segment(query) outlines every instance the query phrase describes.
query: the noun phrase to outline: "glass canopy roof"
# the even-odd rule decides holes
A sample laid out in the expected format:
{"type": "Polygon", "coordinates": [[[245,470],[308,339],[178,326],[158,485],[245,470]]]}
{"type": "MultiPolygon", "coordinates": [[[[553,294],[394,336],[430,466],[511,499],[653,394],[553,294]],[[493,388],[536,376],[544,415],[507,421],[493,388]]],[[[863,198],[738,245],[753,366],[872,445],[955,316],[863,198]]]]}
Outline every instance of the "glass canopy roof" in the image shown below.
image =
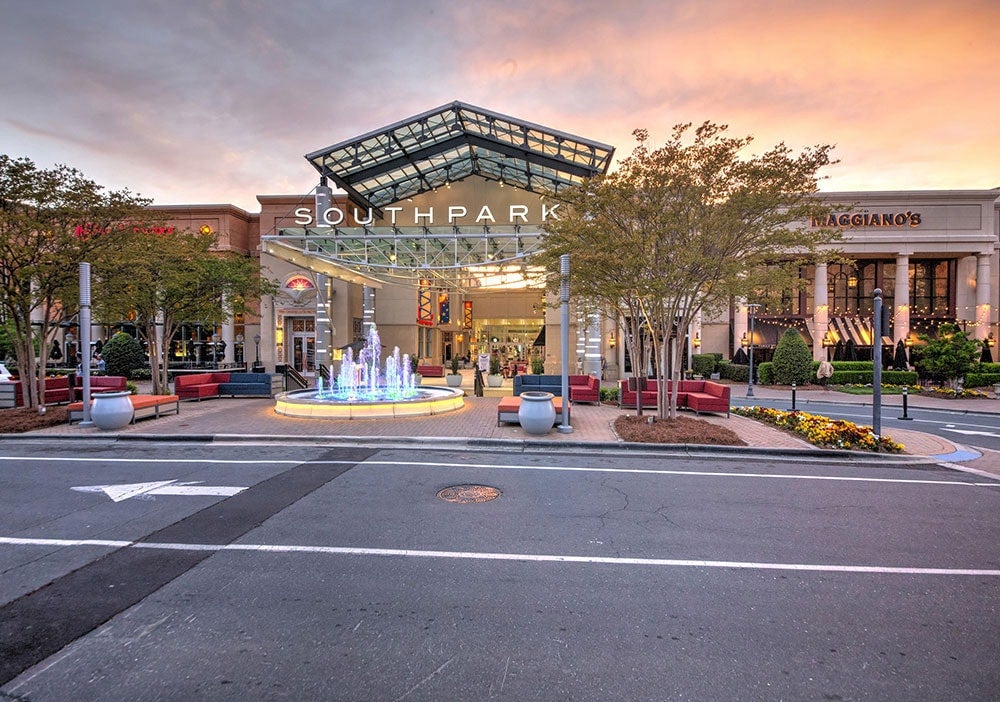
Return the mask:
{"type": "Polygon", "coordinates": [[[614,152],[612,147],[460,102],[454,102],[305,156],[315,168],[347,193],[351,201],[362,209],[374,208],[379,216],[384,206],[473,175],[508,184],[536,193],[555,194],[562,188],[579,183],[585,178],[607,172],[614,152]]]}
{"type": "MultiPolygon", "coordinates": [[[[359,209],[384,217],[381,208],[473,176],[546,196],[608,171],[614,148],[460,102],[454,102],[305,156],[323,177],[333,181],[359,209]]],[[[449,226],[445,227],[349,226],[282,228],[277,235],[262,237],[262,246],[269,254],[327,275],[375,287],[385,284],[421,285],[423,280],[456,289],[506,288],[540,285],[544,271],[528,259],[544,245],[540,227],[526,224],[517,226],[449,226]]]]}

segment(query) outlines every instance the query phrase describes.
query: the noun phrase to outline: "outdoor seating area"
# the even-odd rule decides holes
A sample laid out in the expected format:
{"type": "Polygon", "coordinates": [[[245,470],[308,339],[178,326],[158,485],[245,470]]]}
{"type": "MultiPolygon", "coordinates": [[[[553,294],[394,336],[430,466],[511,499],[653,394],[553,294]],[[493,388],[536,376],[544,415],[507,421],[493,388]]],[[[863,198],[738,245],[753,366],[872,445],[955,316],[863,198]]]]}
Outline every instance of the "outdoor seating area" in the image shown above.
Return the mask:
{"type": "MultiPolygon", "coordinates": [[[[90,383],[91,393],[125,391],[127,388],[127,379],[123,376],[90,376],[90,383]]],[[[83,394],[83,376],[79,375],[75,377],[74,400],[82,400],[83,394]]]]}
{"type": "Polygon", "coordinates": [[[213,372],[179,375],[174,378],[174,392],[182,400],[199,400],[224,396],[237,397],[272,397],[271,375],[266,373],[246,373],[213,372]]]}
{"type": "Polygon", "coordinates": [[[418,364],[417,368],[417,372],[424,377],[444,377],[445,373],[443,365],[427,364],[418,364]]]}
{"type": "MultiPolygon", "coordinates": [[[[179,402],[180,398],[176,395],[139,395],[129,395],[134,413],[132,421],[133,425],[137,420],[152,417],[157,418],[163,415],[172,413],[179,414],[179,402]]],[[[83,421],[83,401],[76,401],[68,405],[68,423],[83,421]]]]}
{"type": "MultiPolygon", "coordinates": [[[[519,416],[519,411],[522,400],[518,395],[502,397],[497,408],[497,427],[504,423],[520,423],[519,416]]],[[[553,426],[560,424],[562,420],[563,400],[562,396],[554,396],[552,401],[556,414],[555,420],[553,426]]],[[[567,417],[571,422],[572,403],[567,404],[567,417]]]]}
{"type": "MultiPolygon", "coordinates": [[[[65,376],[50,376],[45,379],[45,387],[43,403],[47,405],[65,403],[71,400],[69,384],[69,378],[65,376]]],[[[21,407],[25,405],[24,401],[22,385],[20,380],[13,380],[0,383],[0,407],[6,408],[21,407]]]]}
{"type": "MultiPolygon", "coordinates": [[[[681,380],[678,387],[677,404],[678,408],[687,408],[699,414],[703,412],[724,413],[730,417],[730,386],[705,380],[681,380]]],[[[635,389],[635,379],[623,379],[619,381],[620,405],[627,408],[635,408],[639,394],[641,396],[642,408],[657,408],[658,380],[645,378],[646,388],[640,391],[635,389]]],[[[667,381],[667,391],[672,392],[672,381],[667,381]]]]}

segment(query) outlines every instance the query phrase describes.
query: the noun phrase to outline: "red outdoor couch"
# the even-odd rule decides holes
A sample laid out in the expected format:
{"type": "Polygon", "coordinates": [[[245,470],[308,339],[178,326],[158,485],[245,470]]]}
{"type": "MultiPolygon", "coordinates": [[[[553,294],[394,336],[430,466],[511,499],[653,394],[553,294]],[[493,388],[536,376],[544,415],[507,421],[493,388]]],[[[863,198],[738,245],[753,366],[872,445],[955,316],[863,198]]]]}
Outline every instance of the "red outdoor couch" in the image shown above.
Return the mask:
{"type": "MultiPolygon", "coordinates": [[[[730,386],[703,380],[681,380],[678,387],[677,402],[678,408],[689,408],[697,413],[706,412],[725,413],[730,417],[730,386]]],[[[642,406],[656,408],[658,382],[650,378],[647,382],[647,390],[642,392],[642,406]]],[[[637,392],[628,390],[628,379],[622,379],[620,383],[620,406],[625,407],[635,407],[637,392]]],[[[668,381],[667,388],[669,393],[672,389],[672,381],[668,381]]]]}
{"type": "Polygon", "coordinates": [[[221,395],[252,397],[271,397],[271,375],[266,373],[220,372],[211,372],[177,375],[174,379],[174,394],[185,400],[198,400],[217,397],[221,395]]]}
{"type": "Polygon", "coordinates": [[[589,375],[569,375],[569,393],[571,402],[600,403],[600,382],[597,377],[589,375]]]}
{"type": "Polygon", "coordinates": [[[436,365],[428,364],[420,365],[418,364],[417,369],[417,373],[424,377],[444,377],[444,365],[436,365]]]}
{"type": "MultiPolygon", "coordinates": [[[[126,378],[123,376],[91,376],[90,380],[91,394],[105,392],[123,391],[127,390],[126,378]]],[[[75,388],[74,399],[82,402],[83,392],[83,376],[78,375],[75,380],[75,388]]]]}
{"type": "MultiPolygon", "coordinates": [[[[71,402],[69,383],[69,378],[66,376],[49,376],[45,378],[45,388],[43,404],[54,404],[67,402],[71,402]]],[[[24,399],[23,395],[22,384],[20,380],[12,381],[15,386],[15,406],[18,407],[24,406],[24,399]]]]}

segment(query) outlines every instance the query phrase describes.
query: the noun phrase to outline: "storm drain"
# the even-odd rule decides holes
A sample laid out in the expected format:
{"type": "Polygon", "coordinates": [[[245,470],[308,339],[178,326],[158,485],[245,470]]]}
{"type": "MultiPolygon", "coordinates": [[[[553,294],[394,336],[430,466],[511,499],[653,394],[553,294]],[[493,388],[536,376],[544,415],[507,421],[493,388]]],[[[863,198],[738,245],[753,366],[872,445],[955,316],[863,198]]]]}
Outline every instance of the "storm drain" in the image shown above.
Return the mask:
{"type": "Polygon", "coordinates": [[[498,489],[493,487],[481,485],[466,484],[448,487],[441,490],[437,493],[437,497],[449,502],[462,504],[477,503],[491,501],[499,497],[502,492],[498,489]]]}

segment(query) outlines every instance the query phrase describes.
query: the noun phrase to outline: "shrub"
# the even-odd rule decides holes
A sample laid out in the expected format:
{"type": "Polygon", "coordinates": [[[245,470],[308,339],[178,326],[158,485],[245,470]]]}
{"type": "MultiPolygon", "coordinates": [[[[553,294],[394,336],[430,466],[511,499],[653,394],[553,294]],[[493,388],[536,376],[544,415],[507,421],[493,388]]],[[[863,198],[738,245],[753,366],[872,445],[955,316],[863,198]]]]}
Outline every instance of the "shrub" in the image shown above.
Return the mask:
{"type": "Polygon", "coordinates": [[[721,377],[737,382],[749,382],[749,366],[745,365],[728,363],[720,366],[720,371],[721,377]]]}
{"type": "Polygon", "coordinates": [[[691,359],[693,373],[707,378],[716,371],[717,360],[715,354],[692,354],[691,359]]]}
{"type": "Polygon", "coordinates": [[[757,367],[758,382],[762,385],[769,385],[774,383],[773,372],[773,362],[762,362],[757,367]]]}
{"type": "MultiPolygon", "coordinates": [[[[1000,383],[1000,372],[996,373],[980,373],[972,372],[965,375],[964,388],[971,388],[989,386],[1000,383]]],[[[991,365],[999,365],[997,364],[988,364],[991,365]]]]}
{"type": "Polygon", "coordinates": [[[921,349],[920,358],[913,362],[922,377],[938,381],[953,381],[963,377],[974,368],[981,352],[981,347],[978,341],[970,340],[955,324],[943,323],[938,327],[936,338],[932,339],[923,334],[919,337],[927,344],[921,349]]]}
{"type": "Polygon", "coordinates": [[[459,360],[457,356],[453,356],[450,362],[450,366],[451,374],[455,375],[459,374],[459,360]]]}
{"type": "Polygon", "coordinates": [[[788,328],[779,341],[772,360],[773,366],[773,379],[775,383],[786,385],[795,382],[799,384],[806,384],[810,380],[812,364],[812,353],[802,337],[796,329],[788,328]]]}
{"type": "Polygon", "coordinates": [[[500,357],[495,354],[490,357],[489,374],[494,375],[499,375],[501,372],[501,364],[500,357]]]}
{"type": "Polygon", "coordinates": [[[130,377],[133,371],[146,366],[147,358],[140,343],[136,339],[124,332],[118,332],[103,346],[102,355],[106,363],[106,371],[108,375],[130,377]]]}
{"type": "Polygon", "coordinates": [[[540,356],[533,356],[531,359],[531,373],[538,375],[544,374],[544,358],[540,356]]]}
{"type": "Polygon", "coordinates": [[[619,387],[615,386],[616,387],[604,387],[600,388],[600,393],[599,397],[601,402],[620,402],[620,396],[619,387]]]}

